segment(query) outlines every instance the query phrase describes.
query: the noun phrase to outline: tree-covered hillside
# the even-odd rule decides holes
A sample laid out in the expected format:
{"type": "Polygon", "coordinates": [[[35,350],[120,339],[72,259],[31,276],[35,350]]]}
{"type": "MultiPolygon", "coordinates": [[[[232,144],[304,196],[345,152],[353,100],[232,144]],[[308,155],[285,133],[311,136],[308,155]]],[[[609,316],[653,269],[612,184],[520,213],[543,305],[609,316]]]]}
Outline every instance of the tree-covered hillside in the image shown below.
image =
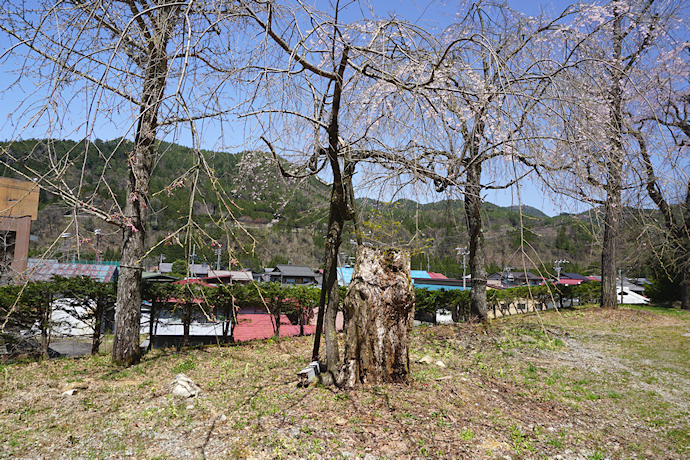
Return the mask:
{"type": "MultiPolygon", "coordinates": [[[[214,265],[217,259],[211,241],[231,244],[232,254],[223,248],[221,259],[224,266],[234,257],[243,266],[255,268],[288,262],[316,267],[322,264],[326,212],[330,195],[329,186],[314,177],[299,180],[283,178],[272,157],[262,152],[231,153],[206,151],[196,153],[189,147],[160,142],[152,178],[148,243],[152,247],[183,227],[187,229],[151,251],[149,261],[152,266],[164,255],[167,262],[186,258],[196,245],[196,262],[205,260],[214,265]],[[200,164],[200,157],[207,164],[211,174],[200,164]],[[185,239],[186,231],[193,232],[193,238],[185,239]]],[[[572,270],[591,271],[596,269],[599,256],[597,211],[578,216],[564,215],[549,217],[535,208],[501,207],[485,202],[484,211],[489,273],[506,267],[550,270],[555,259],[568,259],[572,270]]],[[[363,237],[369,244],[403,246],[413,251],[412,268],[424,268],[458,278],[462,272],[462,258],[455,248],[468,246],[463,200],[445,200],[425,204],[406,199],[387,204],[369,198],[360,198],[357,203],[363,237]]],[[[68,157],[73,167],[65,169],[64,184],[72,188],[78,187],[95,201],[116,210],[124,204],[127,153],[131,143],[117,139],[108,141],[95,140],[86,151],[83,143],[66,140],[39,141],[31,140],[2,145],[9,155],[30,160],[4,168],[5,177],[30,178],[40,176],[58,158],[68,157]]],[[[106,258],[116,258],[119,242],[117,230],[92,217],[80,214],[69,208],[54,194],[41,190],[39,220],[31,229],[38,239],[31,249],[34,256],[48,251],[48,257],[69,257],[94,258],[96,246],[95,228],[103,229],[99,248],[106,258]],[[70,232],[74,238],[58,241],[64,232],[70,232]]],[[[356,239],[351,227],[345,236],[340,261],[345,264],[354,255],[356,239]]]]}

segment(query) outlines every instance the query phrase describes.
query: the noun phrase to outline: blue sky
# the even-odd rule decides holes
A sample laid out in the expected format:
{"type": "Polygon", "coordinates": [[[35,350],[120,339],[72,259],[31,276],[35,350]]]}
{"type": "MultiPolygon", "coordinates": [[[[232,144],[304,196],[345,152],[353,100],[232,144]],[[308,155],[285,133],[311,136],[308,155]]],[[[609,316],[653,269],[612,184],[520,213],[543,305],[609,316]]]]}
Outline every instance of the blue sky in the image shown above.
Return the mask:
{"type": "MultiPolygon", "coordinates": [[[[4,91],[17,79],[13,73],[17,67],[17,63],[7,59],[0,70],[0,112],[0,141],[16,138],[45,137],[45,127],[39,124],[33,124],[17,115],[22,112],[19,102],[33,100],[32,92],[38,97],[46,90],[28,81],[23,82],[21,86],[14,86],[8,91],[4,91]]],[[[423,1],[395,0],[380,1],[372,0],[376,13],[382,15],[395,14],[406,19],[414,21],[419,20],[421,24],[428,23],[430,27],[442,27],[451,20],[456,10],[457,2],[443,2],[431,3],[423,1]]],[[[519,199],[516,190],[487,193],[486,200],[502,206],[516,205],[520,202],[538,208],[550,215],[569,210],[565,201],[555,205],[531,184],[525,184],[520,191],[519,199]]],[[[557,13],[565,9],[571,2],[554,1],[542,3],[524,0],[510,0],[509,5],[527,15],[537,15],[542,7],[548,12],[557,13]]],[[[131,127],[105,123],[94,129],[100,139],[111,139],[119,136],[131,127]]],[[[0,54],[9,47],[5,37],[0,34],[0,54]]],[[[201,147],[213,149],[217,146],[217,140],[214,139],[201,147]]],[[[241,138],[223,143],[238,145],[244,144],[241,138]]],[[[233,136],[241,136],[242,130],[238,128],[233,136]]],[[[79,136],[66,134],[64,137],[75,138],[79,136]]],[[[177,142],[186,143],[183,138],[177,142]]],[[[575,205],[570,203],[571,208],[575,205]]]]}

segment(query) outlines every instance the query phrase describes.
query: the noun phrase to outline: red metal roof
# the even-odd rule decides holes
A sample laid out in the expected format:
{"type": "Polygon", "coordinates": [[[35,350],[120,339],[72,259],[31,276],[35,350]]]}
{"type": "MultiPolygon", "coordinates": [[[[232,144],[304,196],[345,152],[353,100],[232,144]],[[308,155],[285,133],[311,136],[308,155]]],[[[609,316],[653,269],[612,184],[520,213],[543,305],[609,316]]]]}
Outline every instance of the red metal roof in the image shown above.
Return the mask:
{"type": "Polygon", "coordinates": [[[176,281],[175,280],[172,284],[184,285],[189,284],[195,284],[203,286],[210,286],[214,287],[216,286],[205,282],[202,280],[198,278],[187,278],[189,279],[184,279],[176,281]]]}
{"type": "Polygon", "coordinates": [[[448,279],[446,276],[440,273],[437,273],[428,271],[429,277],[432,279],[448,279]]]}
{"type": "Polygon", "coordinates": [[[553,283],[555,284],[568,285],[578,285],[582,283],[584,281],[581,279],[561,279],[553,283]]]}
{"type": "MultiPolygon", "coordinates": [[[[266,339],[274,336],[274,331],[272,319],[272,315],[264,314],[240,314],[238,317],[238,323],[234,328],[233,336],[236,341],[246,341],[258,339],[266,339]]],[[[292,325],[286,315],[281,315],[280,337],[293,337],[299,335],[300,329],[300,325],[292,325]]],[[[314,334],[317,326],[311,325],[304,325],[304,331],[305,335],[309,335],[314,334]]]]}

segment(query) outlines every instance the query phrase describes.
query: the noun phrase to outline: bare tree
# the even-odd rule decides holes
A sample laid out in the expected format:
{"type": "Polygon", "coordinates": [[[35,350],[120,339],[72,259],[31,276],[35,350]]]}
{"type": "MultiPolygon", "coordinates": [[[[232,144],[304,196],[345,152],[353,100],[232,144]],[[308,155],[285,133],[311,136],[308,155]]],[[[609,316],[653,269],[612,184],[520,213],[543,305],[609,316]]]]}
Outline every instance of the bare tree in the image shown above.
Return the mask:
{"type": "Polygon", "coordinates": [[[643,101],[640,77],[642,60],[652,50],[661,32],[670,26],[669,20],[677,9],[676,2],[631,0],[620,2],[611,2],[604,5],[580,5],[579,15],[566,31],[566,38],[570,43],[568,75],[561,80],[566,86],[562,89],[562,100],[569,100],[564,111],[559,111],[565,130],[566,144],[559,143],[556,148],[573,153],[568,160],[569,173],[559,183],[561,192],[576,196],[590,203],[603,206],[603,228],[601,262],[602,268],[601,307],[614,309],[617,305],[617,240],[619,236],[623,205],[622,192],[633,184],[634,172],[627,167],[636,152],[634,138],[628,134],[643,101]]]}
{"type": "Polygon", "coordinates": [[[262,138],[274,155],[283,175],[299,178],[320,174],[332,181],[325,245],[324,274],[313,354],[313,359],[319,358],[321,328],[325,331],[327,364],[332,376],[337,380],[340,358],[336,333],[336,319],[339,303],[337,276],[338,255],[346,223],[353,220],[355,237],[361,242],[361,234],[358,230],[352,180],[359,162],[393,165],[404,158],[394,151],[385,149],[386,143],[380,136],[386,120],[375,108],[387,90],[381,88],[397,78],[383,72],[392,61],[405,59],[406,41],[417,32],[406,23],[398,20],[364,20],[348,23],[339,20],[345,8],[336,3],[332,12],[319,11],[300,2],[289,4],[245,4],[246,10],[263,32],[263,40],[246,62],[261,62],[260,66],[247,66],[249,79],[256,85],[246,109],[247,115],[257,119],[262,131],[262,138]],[[295,167],[287,170],[281,166],[278,155],[293,160],[295,167]]]}
{"type": "Polygon", "coordinates": [[[541,153],[544,141],[549,136],[540,124],[548,108],[542,101],[553,77],[563,66],[550,59],[552,31],[569,11],[552,20],[527,18],[505,7],[482,1],[467,4],[458,21],[443,31],[434,49],[417,51],[426,54],[426,64],[434,69],[433,78],[418,86],[411,86],[403,81],[398,84],[403,93],[400,97],[407,100],[404,112],[420,114],[420,119],[397,123],[410,131],[399,136],[407,145],[400,145],[401,154],[415,152],[416,161],[430,166],[420,175],[432,179],[437,191],[458,190],[464,195],[465,218],[469,235],[469,264],[472,281],[471,301],[473,312],[488,320],[486,294],[486,260],[482,211],[483,194],[490,189],[507,188],[519,183],[529,171],[546,168],[541,153]]]}
{"type": "MultiPolygon", "coordinates": [[[[217,38],[233,11],[225,5],[199,1],[141,0],[91,1],[61,0],[36,2],[35,6],[8,1],[1,2],[2,19],[0,29],[12,42],[4,58],[24,61],[16,86],[28,81],[37,83],[45,88],[35,104],[29,98],[16,117],[27,125],[46,124],[48,136],[78,135],[83,137],[87,151],[81,164],[73,164],[73,153],[49,152],[50,167],[40,171],[26,171],[17,166],[23,159],[13,157],[10,148],[5,153],[3,162],[27,177],[38,177],[43,188],[58,195],[76,211],[91,214],[120,227],[122,234],[122,255],[117,293],[117,307],[113,359],[117,364],[130,365],[139,362],[139,333],[142,261],[145,253],[151,176],[158,158],[157,139],[175,133],[174,129],[184,123],[195,147],[199,149],[199,134],[194,121],[222,114],[215,99],[223,90],[222,81],[208,78],[209,72],[220,71],[229,76],[226,63],[228,47],[217,38]],[[118,203],[115,198],[119,184],[109,184],[102,175],[93,194],[85,194],[83,180],[88,155],[101,155],[92,144],[95,129],[104,122],[116,125],[123,137],[132,136],[134,144],[127,156],[126,203],[118,203]],[[77,182],[67,181],[65,172],[76,167],[77,182]],[[98,192],[104,189],[111,201],[100,200],[98,192]],[[85,117],[76,109],[75,104],[82,104],[86,109],[85,117]],[[188,82],[190,75],[194,77],[194,84],[188,82]],[[78,120],[69,120],[72,113],[78,120]]],[[[210,171],[200,154],[196,170],[210,171]]],[[[103,158],[107,166],[112,158],[103,158]]]]}
{"type": "Polygon", "coordinates": [[[656,41],[655,52],[645,61],[641,71],[640,93],[644,95],[644,104],[639,105],[639,110],[630,116],[639,123],[627,129],[637,142],[641,175],[640,183],[646,190],[648,195],[661,214],[661,226],[667,236],[666,241],[656,241],[655,254],[670,253],[670,258],[680,276],[681,308],[690,310],[690,181],[688,157],[687,153],[690,146],[690,72],[690,49],[683,39],[688,35],[687,12],[679,8],[669,22],[674,26],[667,27],[656,41]]]}

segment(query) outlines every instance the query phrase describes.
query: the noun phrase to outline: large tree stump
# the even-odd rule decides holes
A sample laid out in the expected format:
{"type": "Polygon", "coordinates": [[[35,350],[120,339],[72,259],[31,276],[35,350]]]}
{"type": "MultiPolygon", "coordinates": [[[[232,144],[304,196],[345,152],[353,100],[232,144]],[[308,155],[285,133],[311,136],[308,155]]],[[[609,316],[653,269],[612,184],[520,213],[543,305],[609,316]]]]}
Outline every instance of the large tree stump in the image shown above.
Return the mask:
{"type": "Polygon", "coordinates": [[[352,387],[358,384],[393,383],[407,383],[409,379],[409,334],[413,325],[414,309],[414,292],[410,275],[410,258],[408,253],[392,249],[380,250],[364,247],[359,248],[352,281],[345,296],[344,307],[346,332],[345,353],[340,379],[343,386],[352,387]]]}

